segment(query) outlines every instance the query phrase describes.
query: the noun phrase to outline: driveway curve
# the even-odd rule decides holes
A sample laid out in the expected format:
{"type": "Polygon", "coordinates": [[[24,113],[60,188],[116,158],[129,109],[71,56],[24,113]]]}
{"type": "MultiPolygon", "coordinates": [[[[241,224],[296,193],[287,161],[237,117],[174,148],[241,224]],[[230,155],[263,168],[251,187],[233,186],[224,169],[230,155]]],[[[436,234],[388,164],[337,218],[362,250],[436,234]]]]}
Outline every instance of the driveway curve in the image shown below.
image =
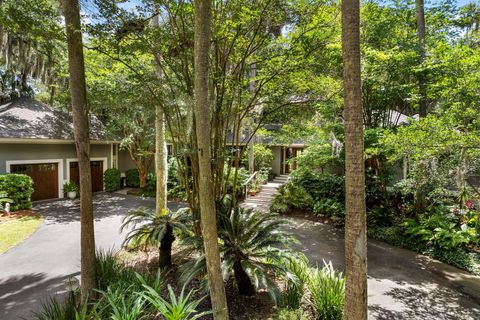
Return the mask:
{"type": "MultiPolygon", "coordinates": [[[[480,278],[472,275],[464,271],[408,250],[391,246],[382,242],[369,239],[368,248],[368,285],[369,319],[399,320],[480,320],[480,278]]],[[[331,226],[301,218],[293,217],[287,217],[287,230],[302,243],[296,247],[309,258],[311,263],[321,266],[324,260],[329,261],[338,269],[344,270],[344,234],[342,230],[331,226]]]]}
{"type": "MultiPolygon", "coordinates": [[[[70,276],[79,274],[80,266],[80,232],[79,199],[75,200],[62,200],[35,204],[33,209],[44,216],[45,222],[33,235],[15,247],[0,256],[0,320],[29,319],[32,315],[31,310],[37,309],[50,295],[64,291],[63,281],[70,276]]],[[[101,193],[94,196],[95,236],[97,250],[119,250],[125,235],[120,233],[120,228],[122,219],[128,211],[140,207],[155,208],[154,199],[126,195],[101,193]]],[[[174,210],[179,207],[177,203],[169,203],[169,207],[174,210]]]]}

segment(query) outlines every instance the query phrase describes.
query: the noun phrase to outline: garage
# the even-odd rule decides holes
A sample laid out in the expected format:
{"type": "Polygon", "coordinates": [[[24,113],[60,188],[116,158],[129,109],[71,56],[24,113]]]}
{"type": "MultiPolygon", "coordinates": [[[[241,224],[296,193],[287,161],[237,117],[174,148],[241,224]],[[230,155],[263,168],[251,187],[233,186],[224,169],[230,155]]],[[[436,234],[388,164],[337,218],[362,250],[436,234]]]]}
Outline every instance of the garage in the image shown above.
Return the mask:
{"type": "Polygon", "coordinates": [[[32,201],[59,198],[58,189],[59,191],[58,178],[58,163],[34,163],[30,164],[26,163],[27,164],[12,164],[10,167],[10,173],[23,174],[27,175],[32,178],[34,185],[34,191],[32,195],[32,201]]]}
{"type": "MultiPolygon", "coordinates": [[[[98,192],[103,191],[103,161],[91,161],[92,188],[92,192],[98,192]]],[[[70,181],[72,181],[79,185],[79,169],[77,161],[72,161],[69,165],[69,173],[70,181]]]]}

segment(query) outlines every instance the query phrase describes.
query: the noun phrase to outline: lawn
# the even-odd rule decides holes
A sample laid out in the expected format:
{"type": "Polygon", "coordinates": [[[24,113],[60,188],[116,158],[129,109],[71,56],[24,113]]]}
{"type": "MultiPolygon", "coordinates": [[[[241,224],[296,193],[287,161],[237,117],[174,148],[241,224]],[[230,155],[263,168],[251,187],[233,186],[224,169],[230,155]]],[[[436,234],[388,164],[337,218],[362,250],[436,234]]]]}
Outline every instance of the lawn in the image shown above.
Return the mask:
{"type": "Polygon", "coordinates": [[[27,238],[42,224],[44,219],[38,214],[34,214],[30,212],[25,214],[14,214],[10,217],[1,216],[0,221],[0,254],[5,252],[27,238]]]}

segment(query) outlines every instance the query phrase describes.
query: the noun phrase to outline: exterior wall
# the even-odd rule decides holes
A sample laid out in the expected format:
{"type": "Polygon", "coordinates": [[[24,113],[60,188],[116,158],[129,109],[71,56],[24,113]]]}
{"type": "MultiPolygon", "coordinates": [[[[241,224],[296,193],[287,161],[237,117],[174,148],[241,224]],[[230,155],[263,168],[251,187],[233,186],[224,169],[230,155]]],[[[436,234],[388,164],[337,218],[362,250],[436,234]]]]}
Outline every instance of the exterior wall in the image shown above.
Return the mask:
{"type": "Polygon", "coordinates": [[[270,147],[273,153],[274,157],[274,159],[271,164],[273,174],[280,175],[281,173],[281,157],[282,147],[280,146],[272,146],[270,147]]]}
{"type": "Polygon", "coordinates": [[[130,169],[134,169],[136,168],[134,162],[132,161],[130,156],[128,150],[119,150],[118,155],[118,169],[123,173],[128,170],[130,169]]]}
{"type": "MultiPolygon", "coordinates": [[[[60,175],[59,180],[63,183],[67,181],[69,173],[69,162],[77,158],[76,152],[74,144],[14,144],[0,143],[0,174],[8,172],[7,162],[12,161],[16,161],[24,163],[28,163],[28,160],[33,160],[37,163],[44,159],[46,160],[50,160],[54,159],[59,161],[59,169],[64,169],[58,174],[60,175]]],[[[107,159],[104,169],[105,170],[111,167],[112,159],[111,154],[112,150],[110,144],[91,144],[91,158],[97,158],[107,159]]]]}

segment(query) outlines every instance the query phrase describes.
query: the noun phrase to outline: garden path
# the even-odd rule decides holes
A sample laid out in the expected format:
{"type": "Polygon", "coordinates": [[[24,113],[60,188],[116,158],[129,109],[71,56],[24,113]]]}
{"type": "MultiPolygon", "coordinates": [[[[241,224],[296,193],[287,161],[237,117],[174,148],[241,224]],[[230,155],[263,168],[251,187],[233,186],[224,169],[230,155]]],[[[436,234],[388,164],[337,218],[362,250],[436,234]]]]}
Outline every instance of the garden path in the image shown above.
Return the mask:
{"type": "MultiPolygon", "coordinates": [[[[368,250],[368,283],[369,319],[422,320],[460,320],[480,320],[480,278],[461,270],[408,250],[399,248],[377,241],[369,239],[368,250]]],[[[323,265],[323,260],[332,262],[334,266],[342,270],[344,269],[344,235],[342,230],[319,222],[315,222],[299,217],[287,217],[287,222],[286,228],[302,243],[295,246],[301,251],[315,264],[323,265]]]]}

